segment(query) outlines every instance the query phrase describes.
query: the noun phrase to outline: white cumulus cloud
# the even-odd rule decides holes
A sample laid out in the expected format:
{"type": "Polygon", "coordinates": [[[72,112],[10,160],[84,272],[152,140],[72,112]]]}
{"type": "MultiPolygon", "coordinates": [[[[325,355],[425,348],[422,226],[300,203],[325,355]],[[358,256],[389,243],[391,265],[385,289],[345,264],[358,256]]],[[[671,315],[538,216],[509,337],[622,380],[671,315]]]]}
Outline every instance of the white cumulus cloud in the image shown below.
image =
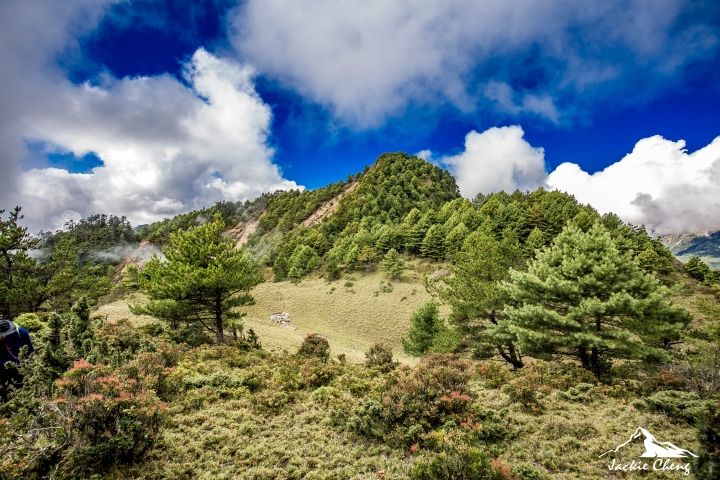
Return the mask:
{"type": "Polygon", "coordinates": [[[579,0],[415,0],[367,0],[360,2],[301,0],[247,0],[229,16],[233,43],[239,53],[259,69],[310,99],[327,107],[341,119],[361,127],[381,125],[387,117],[400,114],[407,107],[448,103],[467,113],[488,104],[509,115],[534,114],[558,123],[563,113],[556,103],[556,97],[576,94],[626,75],[635,88],[638,70],[664,78],[689,61],[703,56],[717,45],[717,28],[703,23],[709,20],[690,15],[678,20],[687,6],[688,0],[649,1],[645,0],[590,2],[579,0]]]}
{"type": "Polygon", "coordinates": [[[448,167],[455,177],[463,195],[471,199],[478,193],[532,189],[542,186],[572,194],[579,202],[591,205],[602,214],[613,212],[627,222],[646,225],[656,235],[686,231],[714,231],[720,229],[720,136],[702,149],[688,154],[683,140],[673,142],[658,135],[639,140],[631,153],[603,170],[590,175],[575,163],[563,163],[548,175],[543,149],[534,147],[523,138],[524,133],[520,125],[498,128],[491,128],[481,133],[472,131],[466,135],[464,151],[454,156],[441,157],[440,161],[448,167]]]}
{"type": "Polygon", "coordinates": [[[274,151],[268,144],[273,113],[254,90],[253,69],[233,60],[218,57],[202,49],[196,51],[184,68],[184,83],[169,75],[117,79],[107,75],[94,83],[72,84],[55,64],[55,54],[73,43],[78,33],[91,31],[101,16],[101,12],[90,19],[83,13],[89,3],[98,12],[97,2],[78,1],[56,8],[54,2],[9,2],[3,5],[0,26],[13,30],[12,45],[0,50],[0,54],[13,68],[0,74],[0,110],[8,113],[0,122],[0,166],[5,174],[0,199],[3,206],[22,205],[30,228],[56,228],[68,219],[100,212],[127,215],[134,224],[149,222],[226,199],[233,200],[252,198],[267,190],[297,188],[295,182],[287,181],[272,162],[274,151]],[[19,166],[28,155],[27,144],[43,145],[46,152],[71,153],[80,157],[92,151],[104,164],[80,175],[57,168],[35,168],[22,172],[19,166]],[[45,21],[52,23],[53,29],[44,31],[45,21]]]}
{"type": "Polygon", "coordinates": [[[603,213],[614,212],[624,220],[636,224],[643,224],[658,234],[686,231],[720,230],[720,136],[705,147],[692,153],[686,152],[684,140],[674,142],[657,135],[638,141],[632,152],[622,159],[601,171],[591,174],[584,172],[577,164],[565,163],[559,166],[549,175],[547,182],[549,186],[573,194],[579,201],[590,204],[603,213]]]}
{"type": "Polygon", "coordinates": [[[544,184],[547,174],[545,168],[544,149],[532,147],[523,137],[525,131],[519,126],[493,127],[481,133],[470,131],[465,138],[465,149],[459,155],[443,157],[440,161],[447,166],[456,179],[461,192],[465,197],[472,198],[478,193],[488,194],[492,192],[534,189],[544,184]]]}

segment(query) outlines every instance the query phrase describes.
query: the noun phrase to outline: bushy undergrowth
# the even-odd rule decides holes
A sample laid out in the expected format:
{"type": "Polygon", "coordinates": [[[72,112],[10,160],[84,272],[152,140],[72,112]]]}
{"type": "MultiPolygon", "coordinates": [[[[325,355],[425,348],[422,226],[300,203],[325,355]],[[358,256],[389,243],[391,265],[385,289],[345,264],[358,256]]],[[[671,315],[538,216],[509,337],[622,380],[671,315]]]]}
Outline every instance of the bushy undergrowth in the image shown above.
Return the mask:
{"type": "Polygon", "coordinates": [[[192,346],[176,342],[171,335],[156,328],[135,329],[128,321],[110,322],[90,317],[86,329],[78,328],[83,322],[53,317],[33,362],[25,364],[26,384],[2,410],[0,425],[0,478],[177,478],[344,478],[489,479],[604,478],[606,467],[596,459],[616,439],[626,437],[628,425],[644,425],[685,448],[702,453],[697,472],[717,471],[717,418],[710,402],[689,391],[673,390],[658,380],[663,371],[626,373],[615,385],[599,384],[589,372],[572,363],[529,361],[523,369],[512,371],[498,361],[477,362],[451,354],[430,354],[414,368],[396,364],[388,347],[377,343],[366,352],[366,364],[351,364],[333,358],[327,338],[310,334],[296,353],[273,354],[248,344],[192,346]],[[66,360],[68,370],[58,375],[44,363],[42,358],[66,360]],[[64,325],[55,344],[52,339],[59,322],[64,325]],[[89,341],[74,342],[70,335],[79,335],[89,341]],[[700,433],[699,445],[693,439],[696,427],[700,433]],[[88,358],[76,358],[82,350],[88,358]]]}

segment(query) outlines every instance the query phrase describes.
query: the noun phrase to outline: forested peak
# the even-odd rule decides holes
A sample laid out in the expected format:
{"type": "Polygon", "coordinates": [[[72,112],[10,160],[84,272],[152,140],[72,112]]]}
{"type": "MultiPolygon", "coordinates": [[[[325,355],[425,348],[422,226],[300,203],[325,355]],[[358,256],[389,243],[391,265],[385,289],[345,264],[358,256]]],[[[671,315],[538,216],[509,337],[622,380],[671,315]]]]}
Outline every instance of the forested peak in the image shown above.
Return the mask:
{"type": "Polygon", "coordinates": [[[381,154],[371,167],[367,167],[359,179],[359,184],[353,192],[342,199],[338,213],[346,221],[360,221],[365,217],[377,218],[381,223],[400,222],[413,208],[423,212],[431,209],[436,210],[449,201],[460,198],[459,190],[455,180],[449,172],[416,156],[401,152],[381,154]]]}

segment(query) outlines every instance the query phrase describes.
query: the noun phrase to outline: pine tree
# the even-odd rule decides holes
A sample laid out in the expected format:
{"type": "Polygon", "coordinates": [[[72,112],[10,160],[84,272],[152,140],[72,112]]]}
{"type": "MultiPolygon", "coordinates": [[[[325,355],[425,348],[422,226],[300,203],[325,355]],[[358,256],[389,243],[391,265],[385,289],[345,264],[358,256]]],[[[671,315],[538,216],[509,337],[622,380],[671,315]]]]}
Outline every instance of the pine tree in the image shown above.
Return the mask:
{"type": "Polygon", "coordinates": [[[28,251],[38,246],[39,240],[33,237],[27,232],[27,228],[18,225],[18,221],[23,218],[20,207],[16,207],[8,216],[8,220],[3,220],[1,216],[6,210],[0,210],[0,317],[11,318],[18,314],[29,311],[33,311],[34,299],[37,289],[37,285],[34,278],[36,264],[35,260],[28,255],[28,251]]]}
{"type": "Polygon", "coordinates": [[[70,328],[68,334],[74,353],[75,358],[85,358],[92,348],[92,344],[94,337],[94,332],[91,324],[90,313],[90,306],[87,297],[82,297],[72,306],[72,313],[75,315],[70,324],[70,328]]]}
{"type": "Polygon", "coordinates": [[[437,260],[439,260],[445,257],[445,233],[443,227],[440,225],[433,225],[427,232],[421,247],[421,252],[423,256],[437,260]]]}
{"type": "Polygon", "coordinates": [[[387,225],[383,225],[378,231],[375,236],[375,245],[382,251],[386,252],[394,248],[398,248],[400,243],[398,240],[398,237],[394,227],[387,225]]]}
{"type": "Polygon", "coordinates": [[[536,226],[530,233],[525,242],[524,248],[526,257],[534,257],[537,250],[545,246],[545,236],[543,232],[536,226]]]}
{"type": "Polygon", "coordinates": [[[486,331],[489,325],[496,324],[501,317],[506,298],[501,282],[508,279],[510,268],[518,266],[521,261],[520,248],[516,238],[509,232],[500,240],[486,232],[473,232],[466,239],[461,250],[454,257],[454,262],[448,267],[453,275],[443,278],[441,282],[427,283],[428,289],[452,307],[450,321],[470,345],[480,354],[494,348],[502,357],[516,368],[522,367],[523,363],[520,353],[509,339],[499,336],[491,340],[487,335],[486,331]]]}
{"type": "Polygon", "coordinates": [[[58,314],[54,312],[49,315],[47,323],[48,331],[44,348],[40,357],[39,366],[39,374],[41,381],[51,384],[65,372],[70,365],[70,359],[65,349],[62,336],[63,324],[63,318],[58,314]]]}
{"type": "Polygon", "coordinates": [[[375,249],[368,245],[364,245],[359,249],[357,259],[364,265],[365,269],[369,272],[373,270],[373,264],[376,258],[376,254],[375,249]]]}
{"type": "Polygon", "coordinates": [[[690,276],[700,281],[704,281],[706,275],[710,272],[710,268],[697,256],[693,256],[685,265],[684,267],[690,276]]]}
{"type": "Polygon", "coordinates": [[[405,240],[405,246],[407,250],[413,253],[420,253],[422,245],[428,231],[432,227],[433,212],[428,212],[420,217],[416,222],[412,220],[419,215],[412,215],[418,210],[414,210],[409,213],[404,222],[407,226],[405,240]]]}
{"type": "Polygon", "coordinates": [[[288,261],[288,277],[295,278],[299,278],[311,272],[319,267],[322,262],[313,248],[307,245],[301,244],[296,247],[288,261]]]}
{"type": "Polygon", "coordinates": [[[551,247],[538,253],[536,259],[531,261],[527,272],[511,271],[511,281],[504,284],[504,290],[510,301],[505,310],[505,317],[489,331],[493,337],[510,337],[526,353],[542,355],[565,355],[577,358],[585,368],[591,371],[599,378],[607,373],[613,358],[655,360],[667,360],[667,354],[662,346],[679,337],[679,330],[689,322],[689,315],[684,309],[671,306],[668,300],[668,290],[653,276],[642,271],[637,261],[628,255],[620,253],[606,229],[598,223],[586,233],[570,224],[556,237],[551,247]]]}
{"type": "Polygon", "coordinates": [[[448,254],[454,255],[461,249],[464,242],[466,238],[470,233],[468,229],[463,222],[459,222],[450,232],[447,236],[445,242],[448,254]]]}
{"type": "Polygon", "coordinates": [[[408,339],[403,338],[401,341],[405,353],[415,356],[421,356],[429,352],[437,335],[447,328],[439,317],[438,303],[434,300],[430,300],[418,308],[412,315],[410,320],[411,326],[408,332],[408,339]]]}
{"type": "Polygon", "coordinates": [[[405,269],[405,263],[397,251],[393,247],[386,255],[380,264],[380,268],[393,280],[398,281],[400,276],[405,269]]]}
{"type": "Polygon", "coordinates": [[[225,342],[224,326],[243,317],[244,313],[237,312],[237,308],[251,303],[253,298],[249,291],[264,280],[256,263],[246,257],[241,251],[236,249],[233,241],[223,236],[225,225],[218,213],[212,222],[172,234],[170,238],[170,245],[164,249],[166,261],[154,256],[139,275],[138,283],[142,291],[151,299],[146,306],[134,305],[131,310],[138,314],[147,314],[168,321],[173,325],[179,323],[198,324],[214,334],[219,343],[225,342]]]}

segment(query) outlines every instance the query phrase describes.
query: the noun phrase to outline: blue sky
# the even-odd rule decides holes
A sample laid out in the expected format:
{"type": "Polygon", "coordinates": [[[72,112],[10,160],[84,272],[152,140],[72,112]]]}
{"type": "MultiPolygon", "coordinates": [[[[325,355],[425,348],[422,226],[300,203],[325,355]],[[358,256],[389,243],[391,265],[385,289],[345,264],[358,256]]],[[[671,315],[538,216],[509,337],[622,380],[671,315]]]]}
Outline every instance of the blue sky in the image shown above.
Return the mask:
{"type": "Polygon", "coordinates": [[[712,142],[720,133],[720,3],[678,0],[588,3],[547,0],[522,0],[510,8],[502,2],[369,1],[362,3],[268,0],[153,1],[71,0],[60,6],[40,1],[31,6],[11,0],[0,6],[6,34],[0,38],[0,52],[11,71],[0,75],[6,121],[0,127],[6,146],[0,157],[5,172],[3,205],[22,202],[34,227],[53,228],[69,218],[115,209],[140,224],[221,200],[249,198],[271,188],[319,187],[358,171],[386,150],[418,153],[454,172],[465,196],[473,196],[479,190],[546,187],[564,189],[584,200],[621,213],[629,221],[647,223],[660,232],[720,228],[720,207],[713,200],[720,185],[711,172],[717,148],[712,142]],[[698,192],[679,207],[670,207],[672,192],[683,191],[684,180],[698,192]],[[636,187],[610,178],[614,175],[639,175],[657,182],[636,187]],[[674,183],[658,172],[675,168],[683,172],[674,183]],[[607,170],[635,149],[636,161],[607,170]],[[607,196],[630,199],[623,203],[603,204],[607,196]],[[646,138],[655,138],[651,145],[636,149],[646,138]],[[567,162],[577,169],[556,169],[567,162]]]}

